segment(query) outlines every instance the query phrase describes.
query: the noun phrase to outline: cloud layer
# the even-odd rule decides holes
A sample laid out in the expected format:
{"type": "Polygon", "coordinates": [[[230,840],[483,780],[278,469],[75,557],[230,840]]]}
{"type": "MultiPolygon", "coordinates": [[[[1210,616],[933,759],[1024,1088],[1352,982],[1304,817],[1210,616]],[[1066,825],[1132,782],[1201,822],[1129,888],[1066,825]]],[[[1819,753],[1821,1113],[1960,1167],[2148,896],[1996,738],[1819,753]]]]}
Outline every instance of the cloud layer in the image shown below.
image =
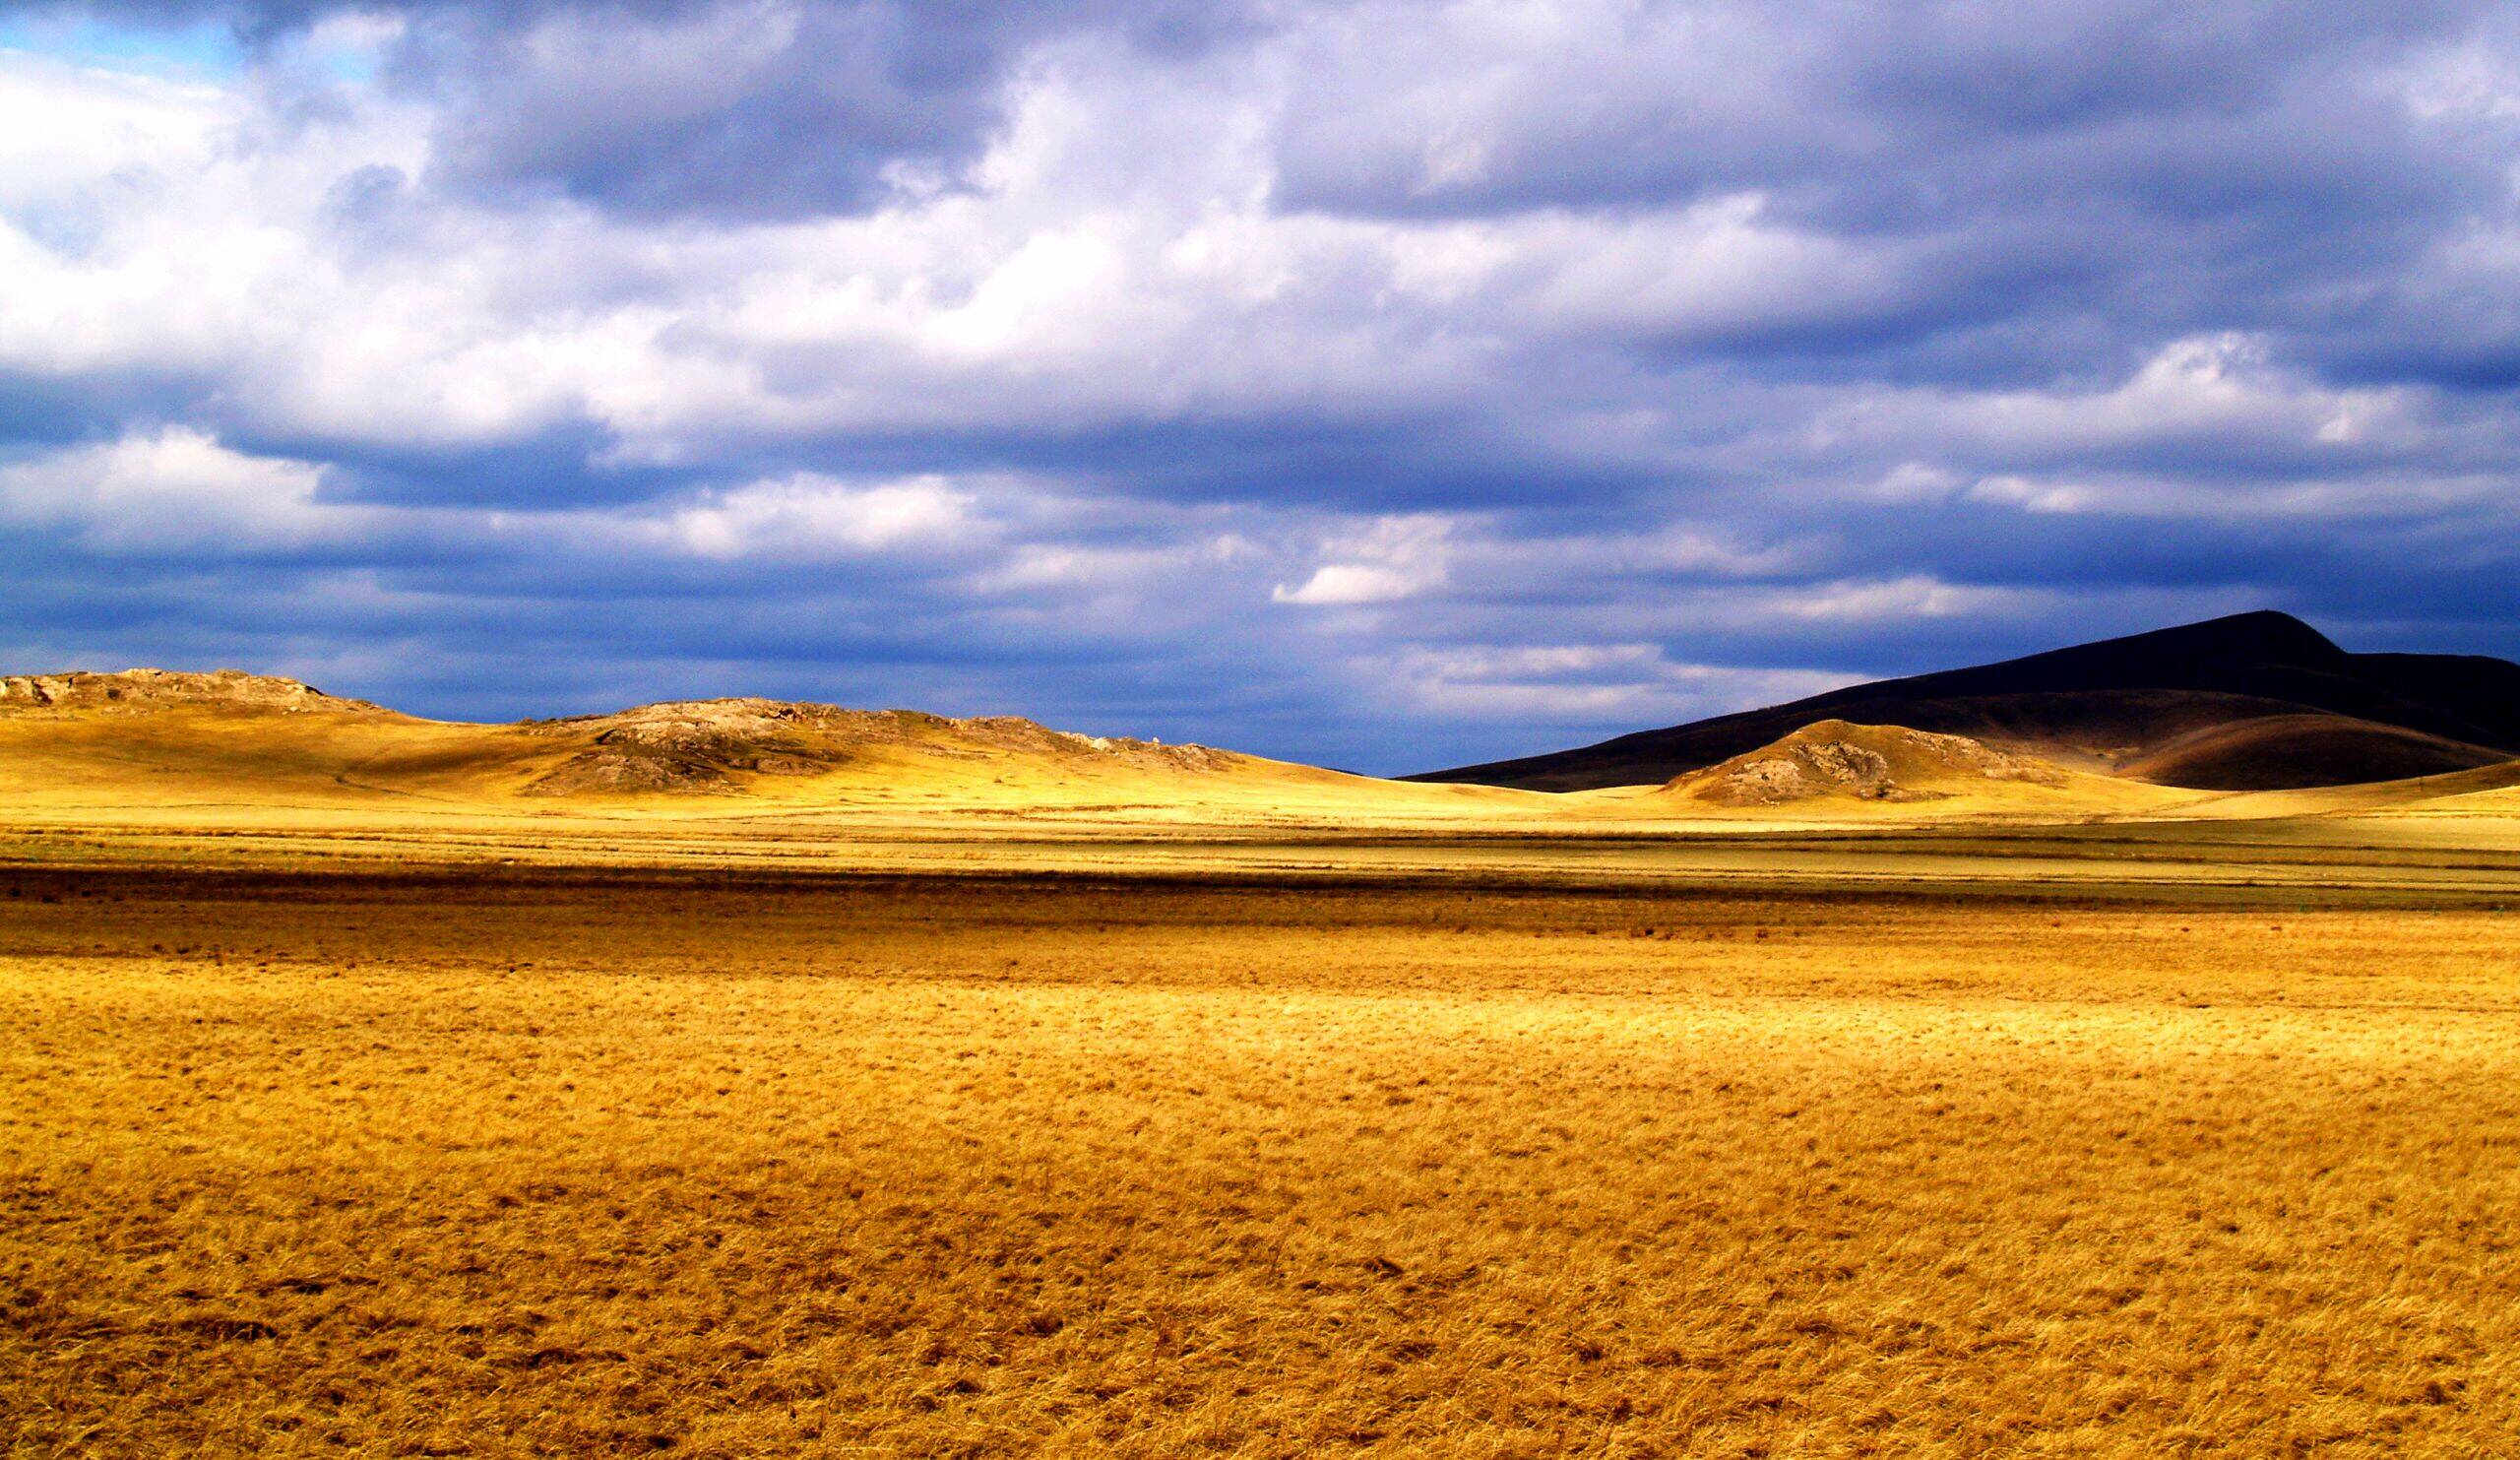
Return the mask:
{"type": "Polygon", "coordinates": [[[1392,771],[1532,749],[1893,672],[2262,603],[2300,610],[2360,646],[2520,652],[2514,392],[2520,374],[2520,32],[2500,6],[2463,5],[1390,3],[983,6],[770,0],[327,6],[20,6],[0,48],[0,657],[13,666],[242,663],[439,714],[506,715],[735,690],[1004,712],[1392,771]]]}

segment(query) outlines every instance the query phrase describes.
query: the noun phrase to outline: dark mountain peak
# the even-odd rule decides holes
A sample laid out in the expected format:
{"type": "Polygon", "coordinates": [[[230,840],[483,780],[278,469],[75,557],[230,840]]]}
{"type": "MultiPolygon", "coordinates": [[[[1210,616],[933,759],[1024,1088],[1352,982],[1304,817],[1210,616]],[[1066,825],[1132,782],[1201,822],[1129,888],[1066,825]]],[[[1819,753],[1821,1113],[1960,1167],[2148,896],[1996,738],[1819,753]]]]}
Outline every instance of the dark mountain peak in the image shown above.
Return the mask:
{"type": "Polygon", "coordinates": [[[2347,652],[2300,618],[2278,610],[2262,609],[2214,618],[2084,646],[2095,649],[2113,644],[2178,656],[2221,659],[2233,665],[2285,664],[2324,665],[2346,659],[2347,652]]]}
{"type": "Polygon", "coordinates": [[[2343,666],[2351,656],[2301,619],[2275,610],[2259,610],[2080,645],[1987,665],[1922,675],[1903,682],[1918,691],[1945,694],[1984,694],[2121,688],[2189,687],[2233,673],[2271,667],[2327,670],[2343,666]]]}
{"type": "Polygon", "coordinates": [[[1837,719],[1967,736],[2076,766],[2200,787],[2309,785],[2463,768],[2520,754],[2520,666],[2478,657],[2352,654],[2290,613],[2261,609],[2055,650],[2007,661],[1849,687],[1785,705],[1620,736],[1593,746],[1431,774],[1423,778],[1556,790],[1660,783],[1769,743],[1816,721],[1837,719]],[[2223,749],[2209,766],[2192,753],[2201,733],[2258,721],[2266,731],[2215,739],[2223,749]]]}

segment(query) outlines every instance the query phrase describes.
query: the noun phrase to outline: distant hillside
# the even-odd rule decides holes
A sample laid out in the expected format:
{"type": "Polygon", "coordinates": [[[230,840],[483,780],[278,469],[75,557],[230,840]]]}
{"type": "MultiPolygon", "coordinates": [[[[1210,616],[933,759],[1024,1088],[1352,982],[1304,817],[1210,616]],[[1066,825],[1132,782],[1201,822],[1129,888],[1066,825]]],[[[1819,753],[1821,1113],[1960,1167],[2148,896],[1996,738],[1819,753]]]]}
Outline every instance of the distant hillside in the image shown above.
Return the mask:
{"type": "Polygon", "coordinates": [[[526,733],[567,752],[521,787],[523,793],[544,795],[592,792],[733,792],[758,778],[810,778],[890,763],[970,774],[979,767],[1019,767],[1103,777],[1166,779],[1202,776],[1271,763],[1196,745],[1166,746],[1152,741],[1092,736],[1056,730],[1015,716],[955,719],[909,710],[859,711],[827,705],[746,698],[654,704],[611,715],[526,724],[526,733]]]}
{"type": "Polygon", "coordinates": [[[1776,741],[1681,776],[1651,790],[1605,791],[1572,797],[1592,818],[1632,822],[1662,819],[1805,825],[1817,823],[1903,824],[1963,821],[2064,823],[2169,814],[2185,815],[2220,796],[2060,767],[2037,756],[1996,748],[1965,736],[1825,719],[1799,729],[1776,741]]]}
{"type": "Polygon", "coordinates": [[[1816,721],[1842,720],[1968,736],[1998,749],[2034,754],[2065,766],[2199,790],[2275,790],[2377,781],[2468,770],[2520,756],[2520,665],[2483,657],[2349,653],[2296,617],[2266,610],[1984,665],[1855,686],[1789,704],[1631,734],[1576,749],[1429,773],[1410,779],[1560,791],[1662,783],[1768,745],[1816,721]]]}
{"type": "Polygon", "coordinates": [[[325,693],[295,680],[227,670],[199,672],[134,671],[0,676],[0,741],[14,748],[12,770],[25,773],[52,760],[64,775],[131,779],[144,788],[183,789],[196,780],[243,787],[294,783],[335,793],[372,791],[430,795],[738,794],[832,777],[897,786],[1027,782],[1164,782],[1246,772],[1279,764],[1218,750],[1061,732],[1016,717],[957,719],[904,710],[866,711],[755,698],[653,704],[605,715],[495,725],[431,722],[325,693]]]}
{"type": "Polygon", "coordinates": [[[184,706],[212,706],[298,712],[387,713],[371,703],[333,697],[298,680],[224,668],[201,673],[143,667],[120,671],[0,675],[0,711],[77,711],[134,713],[184,706]]]}
{"type": "Polygon", "coordinates": [[[327,694],[294,680],[224,670],[198,673],[140,670],[0,676],[0,809],[69,813],[84,808],[153,808],[163,813],[241,807],[351,813],[649,814],[698,816],[827,811],[936,814],[980,818],[1048,815],[1213,816],[1256,823],[1353,815],[1447,816],[1517,808],[1546,799],[1474,787],[1404,786],[1213,748],[1060,731],[1018,717],[954,718],[907,710],[866,710],[754,698],[660,703],[602,715],[489,725],[430,721],[327,694]]]}
{"type": "Polygon", "coordinates": [[[1722,805],[1762,806],[1827,797],[1892,802],[1935,799],[1992,785],[2064,786],[2069,774],[2038,759],[1997,751],[1968,737],[1828,720],[1802,728],[1777,742],[1673,779],[1664,793],[1722,805]]]}

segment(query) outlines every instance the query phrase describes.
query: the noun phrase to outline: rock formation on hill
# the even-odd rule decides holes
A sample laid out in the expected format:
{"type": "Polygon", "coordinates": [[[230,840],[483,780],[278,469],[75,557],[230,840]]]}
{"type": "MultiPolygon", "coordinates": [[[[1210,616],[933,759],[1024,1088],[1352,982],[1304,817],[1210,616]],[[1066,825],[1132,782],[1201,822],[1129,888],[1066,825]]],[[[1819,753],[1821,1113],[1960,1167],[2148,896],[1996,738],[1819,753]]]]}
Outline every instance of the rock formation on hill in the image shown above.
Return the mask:
{"type": "Polygon", "coordinates": [[[1032,763],[1092,761],[1107,767],[1198,772],[1218,768],[1228,757],[1205,747],[1090,736],[1055,730],[1014,716],[955,719],[910,711],[856,711],[829,705],[743,698],[653,704],[606,716],[528,723],[533,734],[578,742],[581,748],[531,784],[530,794],[562,794],[579,792],[723,792],[736,789],[739,775],[803,776],[834,770],[881,746],[942,761],[1010,757],[1032,763]]]}
{"type": "Polygon", "coordinates": [[[143,667],[114,672],[74,672],[0,676],[0,711],[95,710],[136,712],[178,706],[213,706],[296,712],[385,713],[368,702],[332,697],[296,679],[253,674],[234,669],[189,672],[143,667]]]}
{"type": "Polygon", "coordinates": [[[2069,779],[2060,769],[2030,757],[1998,751],[1968,737],[1830,720],[1807,726],[1771,744],[1674,779],[1664,789],[1672,795],[1728,806],[1776,805],[1827,796],[1898,802],[1938,799],[1993,782],[2058,787],[2069,779]]]}

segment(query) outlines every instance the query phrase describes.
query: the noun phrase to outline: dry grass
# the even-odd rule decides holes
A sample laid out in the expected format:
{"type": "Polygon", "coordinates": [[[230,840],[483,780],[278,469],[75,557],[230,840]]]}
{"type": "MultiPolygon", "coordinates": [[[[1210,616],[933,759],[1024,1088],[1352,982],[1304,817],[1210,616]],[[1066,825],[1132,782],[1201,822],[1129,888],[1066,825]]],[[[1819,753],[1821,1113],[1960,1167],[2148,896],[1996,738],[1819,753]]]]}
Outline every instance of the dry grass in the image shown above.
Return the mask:
{"type": "Polygon", "coordinates": [[[486,824],[570,829],[720,824],[754,816],[818,817],[852,826],[903,821],[1001,825],[1014,818],[1130,825],[1196,824],[1549,822],[1588,801],[1493,788],[1389,782],[1228,752],[1062,736],[1026,722],[951,722],[924,716],[839,712],[843,725],[751,739],[730,730],[717,752],[711,730],[683,724],[678,710],[745,717],[740,701],[716,706],[657,707],[603,720],[536,725],[475,725],[419,721],[388,713],[284,712],[229,705],[182,705],[119,712],[0,710],[0,816],[64,825],[225,826],[293,829],[325,824],[456,830],[486,824]],[[609,774],[640,764],[681,768],[661,778],[683,791],[639,791],[636,775],[614,792],[609,774]],[[786,771],[712,770],[711,753],[731,765],[770,756],[786,771]],[[627,752],[606,737],[638,730],[627,752]],[[682,730],[698,735],[701,748],[683,747],[682,730]]]}
{"type": "Polygon", "coordinates": [[[14,1453],[1305,1454],[1354,1448],[1449,1455],[2502,1454],[2519,1427],[2520,953],[2493,913],[2088,906],[1877,894],[1753,899],[1665,891],[604,875],[163,875],[131,870],[0,872],[0,1422],[14,1453]]]}

